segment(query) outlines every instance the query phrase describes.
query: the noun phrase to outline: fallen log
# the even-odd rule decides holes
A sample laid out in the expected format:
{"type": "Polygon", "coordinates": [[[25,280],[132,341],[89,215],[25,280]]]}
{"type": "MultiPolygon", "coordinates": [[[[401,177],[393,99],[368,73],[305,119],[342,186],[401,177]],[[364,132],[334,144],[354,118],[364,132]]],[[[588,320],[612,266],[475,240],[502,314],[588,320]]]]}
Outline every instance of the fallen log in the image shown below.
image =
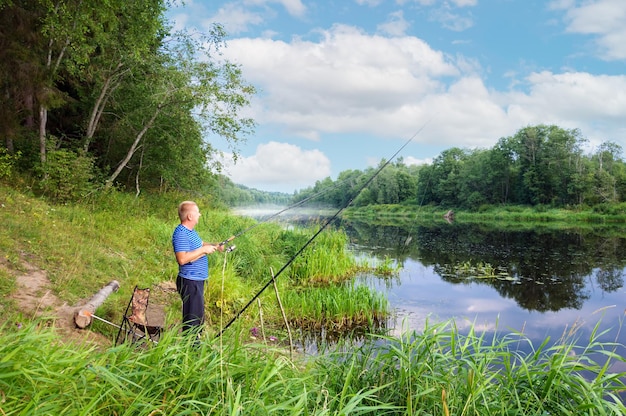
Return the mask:
{"type": "Polygon", "coordinates": [[[77,327],[83,329],[92,323],[92,316],[97,308],[106,300],[108,296],[119,289],[120,285],[115,279],[109,283],[93,296],[88,303],[76,309],[74,315],[74,321],[77,327]]]}

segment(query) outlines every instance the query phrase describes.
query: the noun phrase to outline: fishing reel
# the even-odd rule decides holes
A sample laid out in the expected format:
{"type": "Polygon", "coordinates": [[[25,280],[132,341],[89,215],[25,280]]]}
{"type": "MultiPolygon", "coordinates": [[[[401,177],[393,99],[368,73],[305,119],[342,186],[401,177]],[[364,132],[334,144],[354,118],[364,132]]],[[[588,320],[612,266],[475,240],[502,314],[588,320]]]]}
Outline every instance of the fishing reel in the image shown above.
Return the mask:
{"type": "Polygon", "coordinates": [[[237,247],[233,244],[234,245],[229,245],[229,243],[236,237],[234,236],[233,236],[224,241],[218,244],[221,246],[225,246],[224,252],[227,253],[229,253],[235,250],[236,248],[237,247]]]}

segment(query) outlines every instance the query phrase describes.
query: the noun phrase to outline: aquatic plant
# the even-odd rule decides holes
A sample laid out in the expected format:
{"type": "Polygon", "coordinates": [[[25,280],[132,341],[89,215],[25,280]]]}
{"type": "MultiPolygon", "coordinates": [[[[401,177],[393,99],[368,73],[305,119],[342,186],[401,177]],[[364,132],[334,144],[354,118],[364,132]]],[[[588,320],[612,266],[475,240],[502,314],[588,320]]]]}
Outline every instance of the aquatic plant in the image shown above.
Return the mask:
{"type": "Polygon", "coordinates": [[[389,315],[388,302],[385,296],[366,286],[351,282],[347,284],[305,288],[307,290],[288,290],[283,297],[283,301],[288,319],[293,325],[307,329],[317,329],[324,328],[331,331],[350,331],[357,327],[372,330],[386,320],[389,315]]]}

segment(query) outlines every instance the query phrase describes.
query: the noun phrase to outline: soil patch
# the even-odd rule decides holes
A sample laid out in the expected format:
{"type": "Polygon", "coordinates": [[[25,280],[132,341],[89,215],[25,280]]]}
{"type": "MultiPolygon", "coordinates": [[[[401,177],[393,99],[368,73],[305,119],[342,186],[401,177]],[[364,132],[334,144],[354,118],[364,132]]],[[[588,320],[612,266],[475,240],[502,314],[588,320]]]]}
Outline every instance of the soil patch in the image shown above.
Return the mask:
{"type": "MultiPolygon", "coordinates": [[[[94,343],[98,345],[110,345],[111,340],[101,334],[86,329],[82,330],[76,327],[74,320],[74,313],[79,305],[73,306],[61,301],[54,293],[46,272],[22,259],[21,269],[16,276],[16,289],[13,294],[9,296],[16,304],[24,319],[32,319],[44,317],[50,319],[50,324],[58,331],[62,338],[70,341],[94,343]]],[[[19,326],[23,324],[22,322],[14,322],[19,326]]]]}

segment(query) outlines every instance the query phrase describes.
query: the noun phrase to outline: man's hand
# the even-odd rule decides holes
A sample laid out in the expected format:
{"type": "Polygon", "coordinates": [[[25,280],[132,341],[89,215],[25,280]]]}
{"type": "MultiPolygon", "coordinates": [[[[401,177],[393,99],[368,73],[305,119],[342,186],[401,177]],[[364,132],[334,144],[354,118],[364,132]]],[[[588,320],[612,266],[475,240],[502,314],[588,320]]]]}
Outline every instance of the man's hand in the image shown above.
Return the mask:
{"type": "Polygon", "coordinates": [[[217,243],[204,243],[203,248],[205,248],[206,252],[206,254],[210,254],[216,251],[218,251],[223,252],[225,247],[221,244],[217,243]]]}

